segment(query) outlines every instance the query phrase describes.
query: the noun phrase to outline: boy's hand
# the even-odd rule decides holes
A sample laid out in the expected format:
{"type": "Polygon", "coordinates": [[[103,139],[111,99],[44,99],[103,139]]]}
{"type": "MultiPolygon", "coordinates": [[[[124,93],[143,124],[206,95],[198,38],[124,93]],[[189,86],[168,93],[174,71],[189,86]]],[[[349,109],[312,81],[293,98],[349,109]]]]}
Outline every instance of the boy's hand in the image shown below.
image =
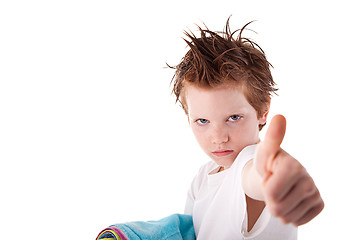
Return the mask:
{"type": "Polygon", "coordinates": [[[313,180],[302,165],[297,160],[279,147],[284,137],[286,128],[286,119],[281,115],[277,115],[272,120],[266,133],[264,141],[260,143],[257,149],[255,160],[255,165],[257,170],[263,178],[263,192],[266,204],[273,216],[280,218],[283,223],[291,223],[297,226],[307,223],[321,212],[324,207],[324,203],[316,186],[313,180]]]}

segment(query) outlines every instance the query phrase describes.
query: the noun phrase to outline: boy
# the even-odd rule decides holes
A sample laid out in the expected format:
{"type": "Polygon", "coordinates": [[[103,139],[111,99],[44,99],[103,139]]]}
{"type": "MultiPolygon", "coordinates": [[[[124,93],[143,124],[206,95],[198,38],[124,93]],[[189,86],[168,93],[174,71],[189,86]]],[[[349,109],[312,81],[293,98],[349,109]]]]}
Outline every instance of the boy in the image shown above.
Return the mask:
{"type": "Polygon", "coordinates": [[[197,240],[222,239],[297,239],[297,226],[307,223],[322,211],[324,203],[312,179],[301,164],[280,147],[285,131],[285,118],[280,115],[274,117],[262,142],[259,138],[259,132],[266,123],[270,104],[270,96],[277,90],[269,69],[270,65],[260,47],[250,40],[242,37],[242,33],[249,23],[240,30],[235,40],[235,32],[230,31],[228,18],[224,32],[220,34],[199,27],[200,38],[191,33],[185,33],[190,40],[185,40],[190,48],[180,63],[175,67],[176,71],[173,80],[173,92],[186,113],[191,128],[200,146],[212,160],[200,168],[198,175],[193,180],[186,203],[185,214],[192,215],[197,240]]]}

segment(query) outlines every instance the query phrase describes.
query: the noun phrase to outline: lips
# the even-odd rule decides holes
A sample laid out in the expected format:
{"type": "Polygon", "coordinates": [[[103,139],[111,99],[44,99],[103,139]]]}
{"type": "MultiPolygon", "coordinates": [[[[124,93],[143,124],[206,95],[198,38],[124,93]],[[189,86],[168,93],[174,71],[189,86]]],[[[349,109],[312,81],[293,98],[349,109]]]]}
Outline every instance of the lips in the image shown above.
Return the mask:
{"type": "Polygon", "coordinates": [[[215,151],[211,153],[218,157],[221,157],[226,156],[234,152],[232,151],[234,150],[223,150],[219,151],[215,151]]]}

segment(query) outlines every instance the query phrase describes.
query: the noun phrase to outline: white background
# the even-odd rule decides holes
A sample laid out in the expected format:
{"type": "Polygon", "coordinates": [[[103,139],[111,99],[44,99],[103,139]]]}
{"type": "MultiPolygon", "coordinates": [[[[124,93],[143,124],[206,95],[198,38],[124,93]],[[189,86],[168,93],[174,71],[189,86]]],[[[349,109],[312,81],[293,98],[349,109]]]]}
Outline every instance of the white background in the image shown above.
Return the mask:
{"type": "Polygon", "coordinates": [[[283,147],[305,165],[319,187],[326,204],[325,210],[312,222],[299,228],[299,239],[355,239],[358,231],[359,197],[357,185],[360,181],[358,170],[359,102],[359,15],[356,1],[226,1],[115,1],[111,0],[93,1],[66,0],[62,1],[8,1],[0,2],[0,239],[94,239],[99,231],[111,224],[139,220],[155,220],[183,211],[187,189],[199,167],[208,160],[197,145],[187,124],[186,117],[171,94],[170,83],[173,71],[165,68],[166,64],[176,65],[187,50],[182,39],[184,30],[196,31],[196,25],[204,23],[212,30],[222,30],[228,17],[232,14],[231,23],[233,31],[251,20],[258,20],[249,27],[259,34],[249,31],[244,34],[255,40],[265,51],[274,68],[273,75],[279,87],[279,96],[273,99],[270,117],[280,112],[288,118],[288,127],[283,147]]]}

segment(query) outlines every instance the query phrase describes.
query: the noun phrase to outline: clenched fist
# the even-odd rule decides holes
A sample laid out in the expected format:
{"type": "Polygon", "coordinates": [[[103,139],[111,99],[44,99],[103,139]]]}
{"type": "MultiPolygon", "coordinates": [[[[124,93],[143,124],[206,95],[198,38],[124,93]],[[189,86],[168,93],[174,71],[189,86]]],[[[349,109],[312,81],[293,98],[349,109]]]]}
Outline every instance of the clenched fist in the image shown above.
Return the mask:
{"type": "Polygon", "coordinates": [[[272,215],[279,218],[284,223],[291,223],[297,226],[307,223],[321,212],[324,207],[324,203],[316,186],[313,180],[304,167],[294,158],[282,149],[280,147],[285,134],[286,126],[286,119],[281,115],[276,115],[272,120],[263,141],[258,146],[253,164],[261,178],[262,197],[272,215]]]}

